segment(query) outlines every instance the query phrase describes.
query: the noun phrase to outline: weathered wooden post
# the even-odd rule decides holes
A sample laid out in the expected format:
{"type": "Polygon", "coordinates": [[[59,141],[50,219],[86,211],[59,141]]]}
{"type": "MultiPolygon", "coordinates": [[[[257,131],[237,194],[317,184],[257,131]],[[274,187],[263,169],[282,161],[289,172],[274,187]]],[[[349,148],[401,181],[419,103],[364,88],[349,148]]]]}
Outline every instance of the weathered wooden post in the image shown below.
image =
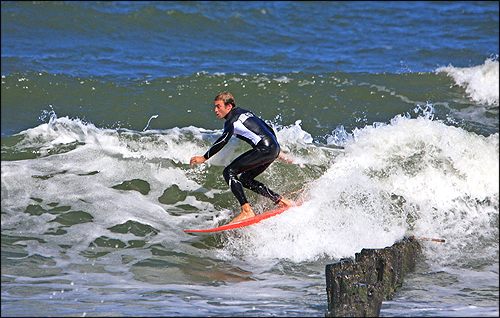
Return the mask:
{"type": "Polygon", "coordinates": [[[364,249],[359,253],[355,253],[355,260],[349,259],[344,259],[338,262],[326,265],[326,278],[328,301],[328,308],[327,317],[379,317],[383,300],[390,300],[396,288],[402,285],[404,274],[415,269],[416,259],[421,252],[421,247],[417,240],[409,236],[389,247],[382,249],[364,249]]]}

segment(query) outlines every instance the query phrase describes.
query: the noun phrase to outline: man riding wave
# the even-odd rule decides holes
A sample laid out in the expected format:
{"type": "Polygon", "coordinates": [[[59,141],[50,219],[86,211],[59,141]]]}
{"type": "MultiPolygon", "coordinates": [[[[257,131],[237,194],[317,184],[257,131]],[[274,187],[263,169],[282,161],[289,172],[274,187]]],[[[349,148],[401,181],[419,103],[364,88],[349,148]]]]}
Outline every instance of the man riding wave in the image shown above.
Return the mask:
{"type": "Polygon", "coordinates": [[[249,111],[240,108],[236,106],[235,101],[231,93],[225,91],[215,97],[215,111],[218,118],[226,120],[224,124],[224,130],[222,135],[203,156],[196,156],[191,158],[190,162],[191,166],[199,163],[203,163],[217,153],[229,142],[230,138],[234,135],[250,144],[252,148],[238,157],[227,166],[223,171],[223,175],[231,190],[241,205],[242,212],[234,219],[230,223],[237,222],[255,216],[246,198],[243,187],[251,190],[261,195],[270,199],[276,204],[283,206],[290,206],[292,203],[271,190],[264,184],[254,179],[270,166],[270,165],[277,157],[287,162],[291,162],[280,149],[274,130],[261,119],[249,111]]]}

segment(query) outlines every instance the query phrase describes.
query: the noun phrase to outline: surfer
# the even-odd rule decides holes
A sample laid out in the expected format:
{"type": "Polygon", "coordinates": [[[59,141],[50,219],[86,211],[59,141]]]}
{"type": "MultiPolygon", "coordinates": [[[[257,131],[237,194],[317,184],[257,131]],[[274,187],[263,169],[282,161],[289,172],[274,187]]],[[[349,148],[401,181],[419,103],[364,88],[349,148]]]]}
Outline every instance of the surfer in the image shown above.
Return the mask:
{"type": "Polygon", "coordinates": [[[195,156],[190,159],[190,165],[193,166],[196,164],[203,163],[218,152],[229,142],[230,138],[234,135],[250,144],[252,148],[238,157],[227,166],[223,171],[223,175],[231,190],[241,205],[242,212],[234,219],[230,223],[237,222],[255,216],[248,202],[243,189],[244,187],[272,200],[276,204],[283,206],[290,206],[292,203],[269,189],[266,185],[254,179],[264,171],[277,158],[288,162],[292,161],[280,149],[274,130],[261,119],[249,111],[240,108],[236,106],[235,101],[231,93],[226,91],[215,96],[215,112],[218,118],[226,120],[224,124],[224,130],[222,135],[203,156],[195,156]]]}

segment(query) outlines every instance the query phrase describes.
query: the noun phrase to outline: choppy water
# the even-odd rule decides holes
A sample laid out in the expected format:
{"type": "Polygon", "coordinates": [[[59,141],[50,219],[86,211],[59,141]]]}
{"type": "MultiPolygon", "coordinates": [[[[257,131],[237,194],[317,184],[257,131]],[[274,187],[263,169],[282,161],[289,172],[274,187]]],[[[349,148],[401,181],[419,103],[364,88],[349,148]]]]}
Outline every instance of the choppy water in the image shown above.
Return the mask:
{"type": "MultiPolygon", "coordinates": [[[[424,252],[416,271],[408,276],[393,300],[383,303],[382,316],[498,316],[499,166],[499,125],[498,2],[2,2],[1,128],[2,316],[94,316],[98,315],[159,316],[324,316],[327,310],[324,266],[366,248],[383,248],[408,235],[446,239],[446,243],[423,242],[424,252]],[[290,197],[304,203],[260,224],[237,231],[205,237],[185,235],[183,228],[204,228],[229,221],[240,208],[221,176],[224,166],[249,146],[235,139],[206,164],[189,167],[189,157],[203,154],[222,132],[222,123],[213,112],[213,97],[223,90],[231,90],[239,106],[252,110],[275,127],[282,149],[294,158],[294,163],[276,162],[259,178],[282,195],[306,188],[290,197]]],[[[259,212],[271,207],[271,203],[248,192],[251,205],[259,212]]]]}

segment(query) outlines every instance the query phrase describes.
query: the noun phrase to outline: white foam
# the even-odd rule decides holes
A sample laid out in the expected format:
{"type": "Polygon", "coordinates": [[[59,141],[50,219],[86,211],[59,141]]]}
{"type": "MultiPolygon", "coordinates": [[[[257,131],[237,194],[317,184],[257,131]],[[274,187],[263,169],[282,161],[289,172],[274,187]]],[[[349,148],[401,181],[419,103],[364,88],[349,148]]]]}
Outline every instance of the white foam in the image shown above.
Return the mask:
{"type": "MultiPolygon", "coordinates": [[[[480,239],[495,247],[497,228],[492,220],[498,217],[499,180],[499,135],[483,137],[456,127],[451,127],[425,116],[414,119],[398,115],[387,125],[376,125],[354,130],[352,138],[345,143],[345,154],[339,155],[323,176],[308,185],[308,195],[304,204],[245,230],[243,237],[228,241],[225,252],[249,257],[287,259],[297,262],[315,260],[324,256],[335,258],[351,257],[363,248],[383,248],[408,235],[446,239],[448,243],[437,247],[437,251],[430,250],[431,258],[439,262],[458,262],[463,256],[463,246],[476,246],[480,239]]],[[[480,258],[493,259],[498,251],[498,243],[495,248],[471,249],[467,251],[469,259],[480,258]]]]}
{"type": "MultiPolygon", "coordinates": [[[[249,259],[287,259],[297,262],[315,260],[324,256],[332,259],[352,256],[363,248],[380,248],[390,245],[405,235],[445,238],[449,243],[429,249],[430,258],[447,262],[459,262],[466,246],[469,259],[490,258],[499,251],[494,242],[497,229],[492,222],[498,216],[499,140],[498,133],[488,137],[480,136],[435,120],[426,112],[416,119],[398,115],[389,124],[369,126],[355,130],[342,140],[343,152],[313,143],[311,136],[300,127],[300,122],[276,130],[280,143],[296,160],[321,166],[322,176],[306,185],[303,205],[241,231],[237,239],[228,237],[221,255],[232,258],[236,254],[249,259]],[[480,239],[494,248],[471,248],[480,245],[480,239]]],[[[190,167],[189,158],[194,155],[202,155],[221,133],[193,127],[141,132],[102,129],[75,119],[53,117],[51,121],[22,133],[24,139],[16,145],[20,149],[36,146],[46,151],[37,159],[2,162],[2,229],[16,228],[26,235],[54,241],[53,250],[33,240],[28,247],[29,252],[57,258],[59,244],[73,245],[75,259],[94,240],[103,235],[128,240],[128,236],[109,232],[108,228],[132,219],[162,231],[149,242],[166,242],[185,251],[183,227],[208,227],[233,216],[231,211],[215,207],[211,201],[216,193],[229,191],[222,182],[220,189],[206,189],[205,180],[212,179],[215,167],[223,166],[246,146],[235,140],[223,149],[228,153],[214,156],[209,163],[190,167]],[[89,213],[94,218],[93,222],[70,226],[64,235],[43,235],[48,229],[58,224],[49,222],[57,216],[47,213],[36,217],[23,212],[26,206],[36,203],[33,198],[43,199],[40,205],[49,211],[51,202],[89,213]],[[151,190],[148,194],[111,188],[133,178],[148,181],[151,190]],[[172,184],[187,193],[187,198],[178,203],[162,204],[158,199],[172,184]],[[167,211],[185,203],[199,211],[175,216],[167,211]],[[198,196],[193,196],[192,191],[205,193],[198,196]]],[[[281,190],[284,186],[279,169],[291,168],[274,164],[268,171],[281,190]]],[[[293,182],[303,183],[311,177],[295,173],[293,182]]],[[[134,257],[141,259],[143,254],[129,250],[134,257]]]]}
{"type": "Polygon", "coordinates": [[[336,154],[340,153],[342,151],[337,148],[324,147],[320,145],[313,143],[313,136],[301,128],[302,121],[298,119],[295,123],[288,126],[273,125],[275,130],[277,133],[277,138],[283,152],[287,154],[292,159],[293,163],[302,166],[306,164],[319,165],[323,165],[327,164],[333,160],[336,154]]]}
{"type": "Polygon", "coordinates": [[[483,65],[465,68],[458,68],[451,65],[436,69],[436,72],[444,72],[453,77],[457,85],[465,88],[468,95],[472,100],[481,104],[493,105],[499,106],[499,66],[498,57],[495,58],[487,59],[483,65]]]}
{"type": "MultiPolygon", "coordinates": [[[[90,243],[102,236],[117,238],[125,242],[131,239],[130,234],[111,233],[108,228],[132,220],[149,225],[161,231],[157,237],[151,238],[150,242],[168,242],[181,245],[182,228],[192,227],[203,222],[203,226],[213,225],[222,217],[227,217],[228,210],[217,211],[208,200],[199,200],[190,194],[182,201],[170,204],[164,204],[158,201],[165,190],[175,184],[180,190],[188,193],[204,188],[193,176],[206,174],[209,165],[201,165],[194,169],[188,168],[189,158],[196,154],[202,154],[218,133],[192,127],[176,128],[160,132],[156,131],[138,132],[101,129],[77,119],[59,118],[54,116],[49,122],[20,133],[24,138],[16,146],[19,151],[34,148],[40,149],[41,156],[34,159],[15,161],[2,161],[2,229],[14,229],[18,235],[43,238],[47,244],[32,240],[25,250],[31,254],[39,254],[62,261],[59,257],[61,243],[72,247],[65,254],[73,256],[72,262],[85,261],[80,253],[88,248],[90,243]],[[30,205],[38,205],[48,211],[55,207],[67,206],[73,211],[84,211],[92,216],[92,222],[65,227],[66,234],[56,235],[46,235],[47,230],[53,232],[62,225],[52,221],[61,213],[44,213],[40,215],[32,215],[22,212],[30,205]],[[112,187],[134,179],[147,181],[151,188],[150,193],[142,194],[137,191],[124,191],[112,187]],[[174,216],[167,211],[184,204],[192,206],[201,212],[174,216]]],[[[130,250],[134,257],[142,258],[140,251],[130,250]]]]}

